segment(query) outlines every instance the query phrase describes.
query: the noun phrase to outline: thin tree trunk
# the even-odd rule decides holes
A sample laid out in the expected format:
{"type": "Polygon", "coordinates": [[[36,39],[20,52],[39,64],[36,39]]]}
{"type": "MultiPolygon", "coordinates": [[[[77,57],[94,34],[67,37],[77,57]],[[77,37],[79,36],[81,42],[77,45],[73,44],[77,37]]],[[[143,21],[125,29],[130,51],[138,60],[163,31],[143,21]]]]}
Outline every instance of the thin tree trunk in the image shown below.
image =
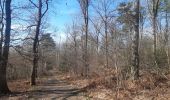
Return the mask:
{"type": "Polygon", "coordinates": [[[152,20],[153,24],[153,28],[154,42],[154,49],[153,47],[154,51],[154,61],[156,68],[157,66],[157,37],[156,24],[156,16],[153,16],[153,22],[152,20]]]}
{"type": "Polygon", "coordinates": [[[88,10],[89,6],[89,0],[76,0],[79,2],[82,12],[84,18],[85,30],[85,44],[83,41],[84,46],[83,49],[84,47],[83,56],[85,70],[84,71],[85,77],[88,77],[89,69],[88,56],[89,56],[88,53],[88,27],[89,21],[88,23],[89,19],[89,14],[88,10]]]}
{"type": "MultiPolygon", "coordinates": [[[[78,75],[78,64],[77,61],[78,60],[77,57],[78,57],[78,52],[77,52],[77,41],[76,41],[76,37],[77,37],[75,30],[73,34],[74,36],[73,39],[74,39],[74,51],[75,51],[74,56],[75,56],[75,60],[74,60],[74,73],[75,75],[78,75]]],[[[75,29],[75,27],[73,26],[73,29],[75,29]]],[[[74,25],[74,24],[73,24],[74,25]]]]}
{"type": "Polygon", "coordinates": [[[109,62],[108,59],[109,61],[108,55],[109,57],[108,50],[108,19],[107,12],[107,8],[106,4],[107,6],[106,1],[104,1],[104,17],[105,31],[105,45],[106,49],[105,47],[106,51],[106,68],[110,67],[109,66],[109,62]]]}
{"type": "Polygon", "coordinates": [[[105,42],[106,44],[105,45],[106,49],[105,47],[106,51],[106,68],[108,68],[109,64],[108,59],[109,61],[108,56],[109,56],[108,53],[108,38],[107,25],[107,16],[104,17],[106,18],[105,25],[105,42]]]}
{"type": "Polygon", "coordinates": [[[99,31],[98,30],[96,31],[97,35],[97,48],[96,46],[97,52],[96,51],[97,55],[96,55],[97,67],[99,64],[99,31]]]}
{"type": "Polygon", "coordinates": [[[154,51],[153,49],[154,53],[154,62],[156,67],[158,67],[157,60],[157,27],[156,23],[158,12],[158,11],[160,0],[153,0],[153,4],[152,15],[153,18],[152,19],[153,33],[154,37],[154,49],[153,47],[154,51]]]}
{"type": "Polygon", "coordinates": [[[89,11],[88,13],[88,8],[89,4],[88,0],[86,0],[86,5],[85,10],[86,8],[85,13],[86,11],[85,16],[85,76],[88,77],[89,70],[88,57],[88,23],[89,25],[88,20],[89,20],[88,15],[89,11]]]}
{"type": "Polygon", "coordinates": [[[170,61],[169,54],[169,50],[168,43],[169,45],[168,41],[169,43],[169,37],[168,33],[169,29],[167,28],[169,28],[168,19],[168,4],[166,4],[166,12],[165,17],[166,25],[165,29],[166,27],[165,32],[165,36],[164,34],[165,40],[165,50],[167,57],[168,68],[170,69],[170,61]]]}
{"type": "Polygon", "coordinates": [[[36,28],[36,32],[33,45],[33,52],[34,56],[33,61],[33,66],[31,78],[31,85],[36,85],[36,78],[37,74],[38,62],[38,44],[39,40],[40,28],[41,23],[42,11],[42,0],[39,0],[38,15],[38,19],[36,28]]]}
{"type": "Polygon", "coordinates": [[[135,80],[139,78],[139,12],[140,14],[139,10],[140,2],[139,0],[136,0],[135,11],[136,12],[135,16],[134,31],[134,37],[132,49],[133,51],[132,56],[133,54],[132,63],[132,76],[133,74],[132,78],[135,80]]]}

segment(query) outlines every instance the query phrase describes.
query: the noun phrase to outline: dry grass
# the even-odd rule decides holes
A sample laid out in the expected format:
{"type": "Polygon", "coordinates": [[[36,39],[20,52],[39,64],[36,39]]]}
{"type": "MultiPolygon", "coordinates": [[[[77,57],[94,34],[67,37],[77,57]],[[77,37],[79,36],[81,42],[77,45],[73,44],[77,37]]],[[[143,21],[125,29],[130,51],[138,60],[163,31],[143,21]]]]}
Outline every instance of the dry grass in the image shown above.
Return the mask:
{"type": "Polygon", "coordinates": [[[78,78],[74,79],[69,78],[69,81],[73,84],[84,89],[88,92],[90,98],[97,98],[103,100],[116,100],[114,99],[121,100],[170,100],[170,74],[163,75],[159,75],[153,72],[142,71],[141,75],[139,80],[135,80],[128,79],[120,80],[119,75],[120,77],[120,73],[115,73],[118,71],[110,70],[110,74],[108,71],[107,74],[108,75],[102,76],[92,77],[89,79],[80,79],[82,78],[76,79],[78,78]],[[102,96],[103,98],[103,99],[101,98],[102,96]]]}
{"type": "Polygon", "coordinates": [[[25,92],[29,90],[31,88],[30,83],[28,80],[17,80],[13,81],[9,81],[8,83],[9,89],[13,92],[25,92]]]}
{"type": "MultiPolygon", "coordinates": [[[[29,91],[33,88],[30,84],[30,80],[23,79],[21,80],[16,80],[10,81],[8,82],[8,86],[11,91],[15,93],[16,92],[25,92],[29,91]]],[[[47,80],[46,76],[45,78],[38,78],[36,81],[38,85],[40,85],[46,80],[47,80]]]]}

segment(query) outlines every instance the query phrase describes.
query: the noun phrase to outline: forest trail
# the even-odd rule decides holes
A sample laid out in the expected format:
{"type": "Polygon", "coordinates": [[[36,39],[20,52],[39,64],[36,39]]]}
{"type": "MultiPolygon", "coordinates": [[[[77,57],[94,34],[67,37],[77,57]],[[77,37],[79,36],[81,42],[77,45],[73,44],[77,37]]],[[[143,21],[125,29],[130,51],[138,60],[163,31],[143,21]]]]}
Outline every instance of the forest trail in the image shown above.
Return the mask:
{"type": "MultiPolygon", "coordinates": [[[[116,100],[118,99],[112,99],[115,98],[115,91],[110,91],[109,89],[97,88],[93,88],[91,93],[90,91],[89,93],[90,89],[86,88],[89,90],[85,91],[84,92],[86,86],[87,80],[79,79],[71,81],[67,75],[63,75],[60,73],[53,71],[52,71],[50,76],[36,79],[38,80],[38,81],[36,86],[32,87],[30,87],[29,83],[26,83],[29,81],[19,80],[15,80],[14,82],[10,82],[9,88],[10,87],[16,87],[14,88],[10,88],[13,92],[13,94],[12,95],[4,96],[0,97],[0,100],[116,100]],[[25,88],[23,87],[27,87],[26,89],[22,89],[20,88],[25,88]]],[[[127,90],[122,90],[119,95],[121,99],[118,100],[169,100],[170,100],[170,87],[169,89],[170,80],[169,80],[165,83],[167,84],[160,83],[160,85],[152,90],[144,89],[146,90],[141,90],[138,88],[134,88],[136,84],[132,84],[132,86],[128,87],[127,86],[127,90]],[[139,89],[138,92],[134,93],[133,89],[139,89]]],[[[168,79],[170,79],[169,76],[168,79]]],[[[132,83],[127,83],[130,84],[132,83]]]]}
{"type": "Polygon", "coordinates": [[[51,76],[47,78],[43,78],[40,80],[44,80],[41,83],[36,86],[32,87],[26,92],[21,92],[15,93],[9,96],[6,96],[0,97],[0,100],[87,100],[87,98],[82,90],[83,89],[77,88],[77,87],[70,84],[60,76],[51,76]]]}

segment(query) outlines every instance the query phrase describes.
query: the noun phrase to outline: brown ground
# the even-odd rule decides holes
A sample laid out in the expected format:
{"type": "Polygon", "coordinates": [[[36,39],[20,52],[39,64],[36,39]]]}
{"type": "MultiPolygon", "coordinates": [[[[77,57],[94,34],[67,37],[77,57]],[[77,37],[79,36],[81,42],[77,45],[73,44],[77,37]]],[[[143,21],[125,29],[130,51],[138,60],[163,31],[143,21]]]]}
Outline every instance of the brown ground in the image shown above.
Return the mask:
{"type": "Polygon", "coordinates": [[[0,100],[87,100],[84,98],[86,98],[82,90],[81,89],[74,86],[70,84],[63,79],[60,79],[63,77],[59,76],[50,76],[52,77],[38,79],[38,85],[33,87],[30,87],[29,82],[24,80],[9,82],[10,91],[11,89],[13,93],[13,94],[6,96],[2,96],[1,95],[0,100]]]}
{"type": "Polygon", "coordinates": [[[0,96],[0,100],[170,100],[170,74],[169,74],[165,76],[160,76],[153,74],[147,74],[147,76],[145,72],[145,74],[141,75],[140,80],[136,81],[127,80],[123,81],[123,87],[125,88],[117,88],[116,85],[116,81],[114,77],[114,76],[99,77],[95,77],[87,80],[87,79],[78,78],[74,79],[68,76],[64,75],[52,74],[54,75],[38,79],[38,85],[33,87],[31,87],[28,80],[10,81],[8,84],[13,93],[13,94],[5,96],[0,96]]]}

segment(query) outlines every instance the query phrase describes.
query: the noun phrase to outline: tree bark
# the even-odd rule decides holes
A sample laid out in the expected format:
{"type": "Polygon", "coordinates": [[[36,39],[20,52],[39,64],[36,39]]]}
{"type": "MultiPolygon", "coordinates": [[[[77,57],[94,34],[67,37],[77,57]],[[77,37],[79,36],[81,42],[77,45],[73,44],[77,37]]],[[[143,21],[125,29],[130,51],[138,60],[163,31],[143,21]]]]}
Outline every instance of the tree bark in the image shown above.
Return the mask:
{"type": "Polygon", "coordinates": [[[133,53],[132,57],[133,55],[132,62],[132,76],[133,80],[135,80],[139,78],[139,12],[140,14],[139,10],[140,4],[140,0],[136,0],[135,11],[136,14],[135,15],[134,30],[134,34],[133,47],[132,48],[133,52],[132,55],[133,53]]]}
{"type": "Polygon", "coordinates": [[[90,1],[86,0],[85,13],[86,11],[85,16],[85,76],[88,77],[89,70],[88,57],[88,18],[89,20],[88,16],[88,12],[89,14],[88,10],[89,2],[90,1]]]}
{"type": "Polygon", "coordinates": [[[156,16],[153,16],[152,22],[153,24],[153,28],[154,42],[154,49],[153,47],[154,51],[154,61],[156,68],[157,66],[157,37],[156,24],[156,16]]]}
{"type": "Polygon", "coordinates": [[[75,36],[74,37],[74,46],[75,56],[74,54],[75,58],[75,63],[74,61],[75,67],[74,72],[77,76],[78,74],[78,63],[77,62],[78,58],[77,60],[78,55],[77,48],[77,43],[76,36],[77,38],[76,33],[77,32],[74,32],[75,36]]]}
{"type": "Polygon", "coordinates": [[[153,49],[154,53],[154,58],[155,66],[158,67],[157,60],[157,27],[156,22],[158,14],[159,2],[161,1],[157,0],[153,0],[153,9],[152,13],[154,13],[152,15],[153,19],[152,17],[152,22],[153,26],[152,24],[153,28],[154,42],[154,49],[153,47],[154,51],[153,49]]]}
{"type": "Polygon", "coordinates": [[[39,40],[40,28],[42,16],[42,0],[39,0],[38,13],[38,19],[36,27],[36,31],[34,40],[33,45],[33,52],[34,56],[33,61],[33,66],[31,78],[31,85],[36,85],[37,70],[38,66],[38,50],[39,40]]]}
{"type": "Polygon", "coordinates": [[[107,28],[108,30],[107,25],[107,16],[105,14],[106,21],[104,21],[105,25],[105,47],[106,51],[105,49],[106,53],[106,68],[110,67],[109,66],[109,62],[108,59],[109,61],[108,55],[109,57],[108,53],[109,55],[108,50],[108,35],[107,28]]]}
{"type": "Polygon", "coordinates": [[[3,53],[1,58],[0,60],[1,60],[0,75],[0,93],[5,93],[5,94],[10,92],[9,88],[8,88],[6,76],[6,72],[8,61],[9,49],[10,43],[11,27],[11,0],[6,0],[5,5],[6,21],[5,36],[5,41],[3,49],[3,53]]]}
{"type": "Polygon", "coordinates": [[[164,48],[165,46],[165,50],[167,58],[168,67],[170,70],[170,63],[169,52],[169,48],[168,43],[169,45],[168,41],[169,43],[169,34],[168,33],[169,29],[167,28],[169,28],[168,17],[168,2],[164,1],[166,3],[165,14],[165,24],[166,22],[165,29],[166,27],[165,31],[165,35],[164,33],[165,41],[164,39],[165,43],[163,44],[165,44],[164,48]]]}
{"type": "MultiPolygon", "coordinates": [[[[3,23],[4,17],[4,9],[5,5],[3,4],[5,4],[5,0],[2,2],[0,2],[0,7],[1,5],[0,9],[1,7],[1,17],[0,21],[1,27],[0,32],[1,36],[0,41],[0,56],[2,56],[2,52],[3,46],[2,47],[3,43],[4,39],[3,41],[4,33],[4,21],[3,23]]],[[[0,62],[1,60],[3,58],[0,58],[0,62]]]]}
{"type": "Polygon", "coordinates": [[[89,63],[88,58],[88,30],[89,18],[89,14],[88,10],[89,6],[89,0],[78,0],[79,3],[81,8],[84,19],[85,29],[85,41],[84,46],[83,57],[85,70],[84,71],[85,77],[88,77],[89,69],[89,65],[88,61],[89,63]]]}

